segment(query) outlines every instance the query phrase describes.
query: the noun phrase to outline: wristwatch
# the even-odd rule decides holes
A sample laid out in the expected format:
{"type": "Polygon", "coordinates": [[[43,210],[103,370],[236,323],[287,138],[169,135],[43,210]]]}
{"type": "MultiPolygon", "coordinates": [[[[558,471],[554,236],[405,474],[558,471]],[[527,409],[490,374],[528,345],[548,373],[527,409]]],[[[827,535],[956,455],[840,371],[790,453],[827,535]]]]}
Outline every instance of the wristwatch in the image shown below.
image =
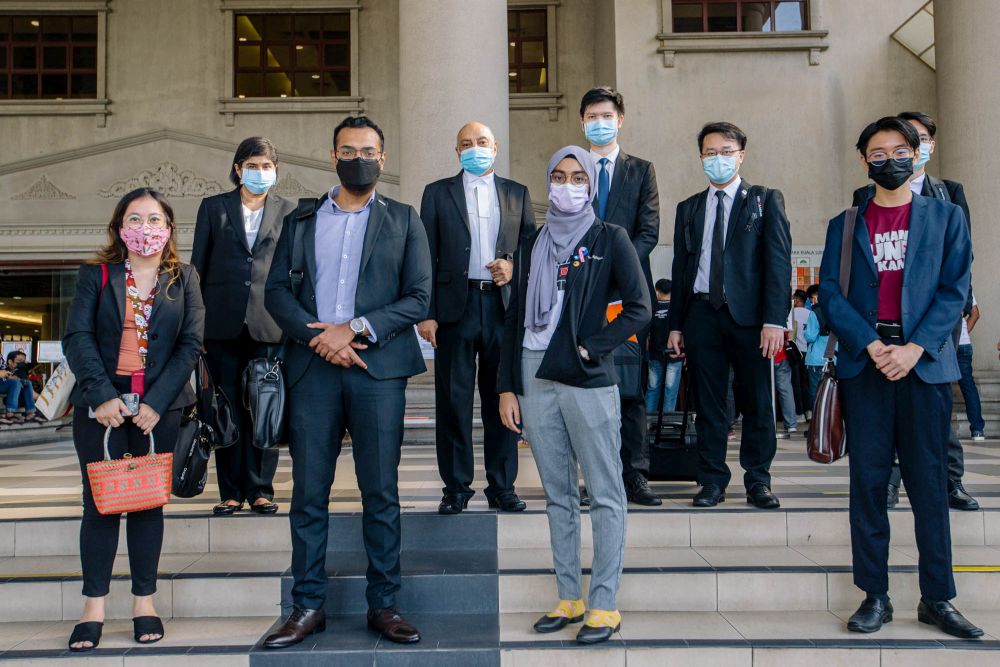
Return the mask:
{"type": "Polygon", "coordinates": [[[364,321],[360,318],[355,318],[350,321],[350,328],[352,332],[359,336],[363,335],[366,328],[364,321]]]}

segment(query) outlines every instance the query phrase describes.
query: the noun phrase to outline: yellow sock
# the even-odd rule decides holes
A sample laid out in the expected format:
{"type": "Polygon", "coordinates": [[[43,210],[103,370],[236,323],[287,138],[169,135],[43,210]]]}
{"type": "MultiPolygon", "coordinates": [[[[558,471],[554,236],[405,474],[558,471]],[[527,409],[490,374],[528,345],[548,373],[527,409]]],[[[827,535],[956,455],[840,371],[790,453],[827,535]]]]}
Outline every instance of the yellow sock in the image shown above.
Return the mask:
{"type": "Polygon", "coordinates": [[[603,610],[591,609],[584,624],[591,627],[607,627],[614,628],[619,626],[621,622],[621,614],[616,610],[603,610]]]}
{"type": "Polygon", "coordinates": [[[560,600],[557,606],[554,610],[547,613],[546,616],[555,617],[576,618],[586,613],[585,605],[582,599],[574,600],[560,600]]]}

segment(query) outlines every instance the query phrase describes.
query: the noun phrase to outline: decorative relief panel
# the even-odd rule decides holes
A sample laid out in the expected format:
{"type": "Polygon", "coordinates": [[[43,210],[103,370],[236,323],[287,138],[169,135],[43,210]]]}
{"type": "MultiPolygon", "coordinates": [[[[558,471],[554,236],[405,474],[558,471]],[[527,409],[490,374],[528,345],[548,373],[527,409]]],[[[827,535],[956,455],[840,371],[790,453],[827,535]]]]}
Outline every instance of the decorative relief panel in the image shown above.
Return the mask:
{"type": "Polygon", "coordinates": [[[298,180],[289,174],[284,174],[273,187],[272,192],[282,197],[288,198],[314,196],[317,194],[307,188],[298,180]]]}
{"type": "Polygon", "coordinates": [[[98,195],[103,198],[118,198],[138,188],[151,188],[168,197],[202,197],[221,193],[225,190],[219,182],[199,176],[190,170],[182,170],[174,163],[165,161],[153,170],[145,170],[130,178],[114,183],[107,188],[99,191],[98,195]]]}
{"type": "Polygon", "coordinates": [[[11,197],[12,200],[60,200],[75,199],[75,196],[63,191],[51,182],[46,175],[43,175],[25,191],[11,197]]]}

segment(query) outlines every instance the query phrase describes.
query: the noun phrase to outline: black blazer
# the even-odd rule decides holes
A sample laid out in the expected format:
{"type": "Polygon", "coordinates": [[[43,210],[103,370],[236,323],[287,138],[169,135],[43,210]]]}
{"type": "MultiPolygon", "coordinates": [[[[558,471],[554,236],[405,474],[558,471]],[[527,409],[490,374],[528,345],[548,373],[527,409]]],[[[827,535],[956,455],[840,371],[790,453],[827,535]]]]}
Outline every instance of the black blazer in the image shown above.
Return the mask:
{"type": "MultiPolygon", "coordinates": [[[[471,229],[468,217],[462,172],[455,176],[426,185],[421,201],[420,216],[426,228],[434,276],[431,300],[428,318],[447,323],[458,322],[463,315],[468,291],[468,271],[471,243],[471,229]]],[[[518,246],[536,230],[536,224],[528,190],[524,185],[498,176],[494,176],[500,207],[501,223],[496,245],[496,257],[512,257],[518,246]]],[[[510,287],[506,285],[501,289],[505,305],[510,301],[510,287]]]]}
{"type": "Polygon", "coordinates": [[[295,204],[276,195],[267,195],[258,236],[252,248],[247,245],[239,192],[239,187],[229,192],[205,198],[198,211],[191,257],[191,262],[199,274],[206,308],[205,339],[230,340],[238,337],[245,323],[253,340],[266,343],[278,343],[281,338],[281,329],[266,311],[264,304],[264,287],[284,217],[295,209],[295,204]]]}
{"type": "MultiPolygon", "coordinates": [[[[744,178],[736,195],[728,224],[725,245],[725,275],[724,288],[730,313],[737,324],[748,327],[759,327],[766,323],[785,326],[790,308],[791,296],[791,241],[789,223],[785,213],[783,197],[780,191],[751,185],[744,178]]],[[[698,268],[705,222],[706,188],[678,204],[674,228],[670,327],[671,331],[683,331],[693,294],[693,288],[698,268]]]]}
{"type": "MultiPolygon", "coordinates": [[[[75,296],[71,304],[62,341],[66,358],[77,379],[70,400],[78,408],[95,408],[119,395],[112,383],[117,368],[126,308],[126,281],[124,264],[108,264],[108,283],[102,290],[102,271],[100,265],[84,264],[79,269],[75,296]]],[[[190,265],[182,265],[181,277],[167,288],[168,276],[161,272],[159,279],[161,288],[155,297],[150,321],[144,402],[162,416],[167,410],[194,404],[195,397],[189,381],[201,349],[205,313],[197,273],[190,265]]]]}
{"type": "MultiPolygon", "coordinates": [[[[934,178],[930,174],[926,174],[921,190],[921,196],[945,200],[955,204],[963,210],[967,224],[971,227],[971,218],[968,204],[962,184],[951,180],[934,178]]],[[[870,183],[855,190],[853,194],[853,206],[859,207],[875,195],[875,185],[870,183]]]]}
{"type": "MultiPolygon", "coordinates": [[[[651,318],[650,300],[636,252],[625,231],[619,227],[598,220],[584,236],[577,248],[589,248],[590,256],[578,266],[570,266],[560,319],[536,376],[576,387],[592,388],[616,385],[619,380],[614,368],[612,351],[647,325],[651,318]],[[612,323],[607,322],[607,305],[619,294],[624,309],[612,323]],[[581,344],[588,352],[591,361],[584,361],[577,350],[581,344]]],[[[537,232],[520,246],[515,256],[513,282],[516,286],[506,313],[498,379],[498,391],[524,394],[521,367],[522,348],[525,330],[526,297],[532,249],[537,238],[537,232]]]]}
{"type": "MultiPolygon", "coordinates": [[[[371,209],[364,241],[356,296],[355,317],[366,317],[377,336],[377,343],[357,352],[368,366],[367,371],[374,379],[409,377],[426,370],[413,325],[427,318],[431,289],[431,267],[425,230],[414,208],[376,193],[371,209]]],[[[308,346],[308,341],[321,332],[306,325],[317,321],[316,292],[317,261],[315,243],[316,213],[327,199],[327,194],[315,200],[301,200],[298,208],[286,217],[266,284],[265,301],[267,309],[286,335],[284,354],[286,377],[290,386],[299,380],[314,359],[325,364],[308,346]]]]}
{"type": "MultiPolygon", "coordinates": [[[[616,160],[605,215],[605,222],[624,227],[637,253],[651,296],[653,287],[649,258],[651,253],[658,243],[660,222],[658,191],[654,168],[651,162],[629,155],[620,150],[616,160]]],[[[597,212],[597,202],[595,197],[594,207],[597,212]]]]}

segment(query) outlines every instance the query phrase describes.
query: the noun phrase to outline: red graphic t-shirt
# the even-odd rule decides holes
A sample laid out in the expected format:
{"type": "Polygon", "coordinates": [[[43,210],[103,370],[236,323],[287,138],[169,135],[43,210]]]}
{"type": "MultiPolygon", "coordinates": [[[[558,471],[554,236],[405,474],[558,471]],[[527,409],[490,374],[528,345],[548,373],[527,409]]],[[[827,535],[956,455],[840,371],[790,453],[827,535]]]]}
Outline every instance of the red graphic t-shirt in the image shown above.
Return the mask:
{"type": "Polygon", "coordinates": [[[910,203],[896,207],[882,207],[871,200],[865,212],[864,217],[867,224],[874,262],[878,273],[879,291],[878,320],[901,321],[901,299],[911,207],[910,203]]]}

